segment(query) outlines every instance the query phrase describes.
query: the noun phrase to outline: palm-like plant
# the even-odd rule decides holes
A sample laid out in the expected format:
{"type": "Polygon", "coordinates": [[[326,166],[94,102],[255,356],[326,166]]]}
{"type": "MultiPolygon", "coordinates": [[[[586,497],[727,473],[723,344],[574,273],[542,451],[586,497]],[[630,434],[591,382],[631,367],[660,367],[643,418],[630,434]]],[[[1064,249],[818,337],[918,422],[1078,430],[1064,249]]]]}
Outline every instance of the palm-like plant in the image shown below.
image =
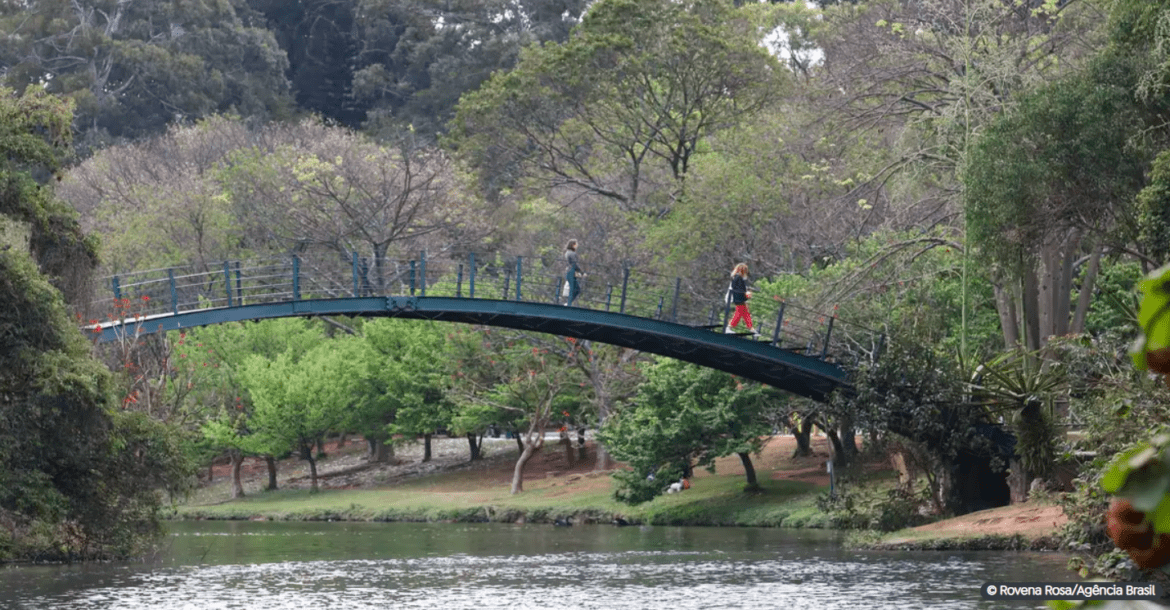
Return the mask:
{"type": "Polygon", "coordinates": [[[1066,369],[1060,361],[1042,358],[1039,353],[1014,350],[997,356],[977,368],[969,387],[976,402],[980,403],[989,415],[1011,425],[1017,436],[1016,452],[1020,457],[1022,465],[1031,473],[1038,476],[1046,476],[1056,462],[1057,450],[1054,405],[1058,395],[1067,385],[1066,369]]]}

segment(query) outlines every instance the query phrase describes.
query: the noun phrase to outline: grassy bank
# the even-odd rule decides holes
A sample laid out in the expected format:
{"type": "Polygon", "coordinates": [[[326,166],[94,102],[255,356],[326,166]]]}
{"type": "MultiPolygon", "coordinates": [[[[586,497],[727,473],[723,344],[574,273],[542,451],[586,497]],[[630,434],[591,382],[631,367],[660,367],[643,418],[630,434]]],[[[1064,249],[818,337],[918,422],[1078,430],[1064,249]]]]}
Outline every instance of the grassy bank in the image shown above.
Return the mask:
{"type": "Polygon", "coordinates": [[[265,493],[222,504],[178,507],[174,517],[181,519],[256,519],[279,520],[522,522],[552,522],[560,518],[572,518],[576,523],[609,522],[618,516],[630,522],[660,525],[762,526],[785,527],[827,527],[827,517],[815,507],[815,497],[821,488],[812,484],[788,481],[769,482],[759,493],[744,493],[742,481],[719,480],[713,476],[700,487],[635,507],[626,506],[613,501],[608,491],[575,493],[547,488],[513,496],[504,491],[435,492],[422,487],[363,490],[327,490],[314,494],[299,489],[265,493]]]}
{"type": "MultiPolygon", "coordinates": [[[[791,459],[791,446],[779,437],[754,459],[762,489],[754,493],[744,493],[745,480],[738,458],[718,461],[715,473],[697,472],[691,489],[631,508],[612,499],[613,483],[609,473],[567,468],[563,453],[546,449],[529,466],[522,494],[510,495],[509,484],[515,456],[505,444],[481,464],[380,485],[376,483],[356,489],[324,489],[315,495],[302,488],[268,492],[250,491],[244,498],[224,501],[229,493],[226,480],[205,488],[175,511],[173,518],[188,519],[511,522],[549,522],[568,517],[576,523],[609,522],[618,517],[636,524],[792,527],[828,527],[829,519],[815,506],[815,498],[826,489],[822,478],[824,456],[791,459]]],[[[281,465],[284,472],[291,472],[294,464],[281,465]]],[[[251,486],[260,487],[258,474],[251,486]]],[[[321,469],[328,472],[328,462],[321,469]]]]}
{"type": "MultiPolygon", "coordinates": [[[[575,524],[608,523],[619,517],[632,524],[832,528],[832,518],[816,506],[816,499],[829,489],[824,464],[828,454],[822,438],[814,444],[815,456],[792,459],[792,438],[775,436],[753,460],[762,489],[754,493],[744,493],[745,479],[738,457],[716,461],[716,473],[696,472],[691,489],[633,507],[614,501],[611,473],[592,471],[592,462],[571,464],[562,450],[547,448],[536,455],[527,467],[523,493],[509,494],[516,453],[514,441],[489,443],[486,459],[470,463],[459,444],[447,445],[446,452],[429,465],[422,464],[415,446],[399,447],[400,465],[388,470],[367,469],[361,457],[362,447],[357,444],[331,454],[321,465],[322,473],[363,472],[355,477],[326,478],[327,487],[315,495],[308,492],[304,461],[288,460],[280,465],[283,490],[263,492],[267,472],[254,464],[245,481],[246,497],[231,501],[226,469],[174,512],[174,519],[188,519],[547,523],[570,518],[575,524]]],[[[900,550],[1047,550],[1055,547],[1052,536],[1066,520],[1056,504],[1031,502],[974,513],[892,533],[850,532],[846,544],[853,548],[900,550]]],[[[857,471],[879,492],[892,483],[891,472],[877,464],[857,471]]]]}

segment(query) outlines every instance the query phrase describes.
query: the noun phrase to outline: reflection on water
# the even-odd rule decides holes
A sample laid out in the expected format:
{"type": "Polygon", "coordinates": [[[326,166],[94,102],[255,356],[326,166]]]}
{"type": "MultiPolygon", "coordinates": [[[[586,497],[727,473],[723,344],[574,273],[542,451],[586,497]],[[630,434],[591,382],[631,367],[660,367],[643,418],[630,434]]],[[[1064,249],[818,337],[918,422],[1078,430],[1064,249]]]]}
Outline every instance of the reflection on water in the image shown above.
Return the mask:
{"type": "MultiPolygon", "coordinates": [[[[991,580],[1073,581],[1059,555],[1024,553],[855,553],[843,551],[833,533],[749,528],[704,528],[579,526],[575,527],[483,525],[204,522],[174,524],[169,546],[146,563],[21,567],[0,571],[0,608],[158,610],[233,609],[237,610],[437,608],[498,609],[523,608],[636,609],[783,608],[787,610],[842,608],[1002,608],[979,599],[979,584],[991,580]]],[[[1035,607],[1034,602],[1009,607],[1035,607]]]]}

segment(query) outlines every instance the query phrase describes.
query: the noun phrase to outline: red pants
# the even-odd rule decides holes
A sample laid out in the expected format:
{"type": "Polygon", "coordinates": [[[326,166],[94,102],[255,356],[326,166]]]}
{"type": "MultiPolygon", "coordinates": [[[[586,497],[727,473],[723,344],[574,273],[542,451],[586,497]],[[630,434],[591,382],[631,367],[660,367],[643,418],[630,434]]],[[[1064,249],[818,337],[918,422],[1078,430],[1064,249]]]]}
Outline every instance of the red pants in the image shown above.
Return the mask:
{"type": "Polygon", "coordinates": [[[736,305],[735,312],[729,324],[728,328],[735,328],[741,319],[745,322],[748,330],[753,330],[753,323],[746,303],[736,305]]]}

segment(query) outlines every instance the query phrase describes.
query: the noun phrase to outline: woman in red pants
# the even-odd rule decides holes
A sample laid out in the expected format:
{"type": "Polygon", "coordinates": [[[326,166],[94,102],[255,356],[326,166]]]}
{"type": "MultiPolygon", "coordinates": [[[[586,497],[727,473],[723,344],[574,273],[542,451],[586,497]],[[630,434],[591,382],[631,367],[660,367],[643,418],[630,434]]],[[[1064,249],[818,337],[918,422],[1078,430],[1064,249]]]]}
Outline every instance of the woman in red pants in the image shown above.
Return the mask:
{"type": "Polygon", "coordinates": [[[731,303],[735,305],[735,312],[724,333],[735,334],[735,328],[742,319],[745,323],[747,328],[756,338],[760,334],[754,330],[753,323],[746,303],[751,297],[751,293],[747,289],[748,266],[744,263],[738,263],[733,269],[731,276],[731,283],[730,290],[731,303]]]}

